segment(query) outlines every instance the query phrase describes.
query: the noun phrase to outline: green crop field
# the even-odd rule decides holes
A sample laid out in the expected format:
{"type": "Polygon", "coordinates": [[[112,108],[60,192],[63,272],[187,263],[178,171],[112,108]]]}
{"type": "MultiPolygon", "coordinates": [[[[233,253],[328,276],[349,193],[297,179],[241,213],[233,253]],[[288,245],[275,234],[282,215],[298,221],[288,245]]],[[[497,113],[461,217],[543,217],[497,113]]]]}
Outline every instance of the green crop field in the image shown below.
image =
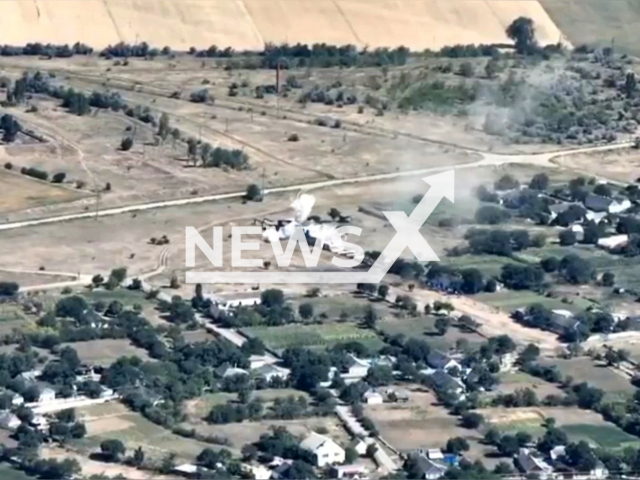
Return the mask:
{"type": "Polygon", "coordinates": [[[359,341],[374,351],[382,347],[383,341],[371,330],[361,328],[352,323],[318,324],[307,325],[293,324],[276,327],[253,327],[241,329],[245,335],[261,339],[267,347],[277,350],[295,346],[316,347],[330,347],[338,343],[352,341],[359,341]]]}
{"type": "Polygon", "coordinates": [[[609,424],[598,425],[592,424],[569,424],[561,427],[573,441],[584,440],[592,444],[596,444],[605,449],[623,449],[629,447],[637,448],[640,444],[640,439],[625,432],[616,426],[609,424]]]}

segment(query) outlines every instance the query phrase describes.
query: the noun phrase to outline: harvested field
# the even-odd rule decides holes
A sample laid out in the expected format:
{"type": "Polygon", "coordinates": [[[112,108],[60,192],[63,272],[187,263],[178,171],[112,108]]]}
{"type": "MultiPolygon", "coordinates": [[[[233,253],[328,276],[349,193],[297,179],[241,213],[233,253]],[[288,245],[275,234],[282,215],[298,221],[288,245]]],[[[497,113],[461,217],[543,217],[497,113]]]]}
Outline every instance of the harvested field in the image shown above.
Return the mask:
{"type": "Polygon", "coordinates": [[[383,345],[382,341],[372,330],[361,328],[351,323],[335,323],[318,325],[314,324],[307,325],[293,324],[276,327],[252,327],[241,329],[245,335],[260,338],[267,347],[278,350],[293,346],[299,346],[327,348],[338,343],[352,341],[361,342],[373,350],[377,350],[383,345]]]}
{"type": "Polygon", "coordinates": [[[76,350],[81,361],[88,364],[93,365],[109,366],[119,358],[123,356],[136,356],[140,358],[144,361],[149,361],[151,360],[146,351],[140,348],[133,346],[128,339],[102,339],[83,342],[76,342],[62,345],[69,346],[76,350]]]}
{"type": "Polygon", "coordinates": [[[262,49],[265,43],[310,43],[325,42],[338,45],[351,44],[370,47],[402,45],[419,50],[455,44],[507,42],[504,27],[518,16],[523,15],[533,18],[538,26],[538,34],[543,42],[556,42],[561,34],[537,0],[520,2],[517,6],[499,1],[479,2],[463,1],[452,4],[442,4],[432,0],[402,0],[396,4],[384,1],[366,2],[353,0],[313,3],[306,1],[284,2],[280,1],[244,0],[240,2],[209,2],[201,0],[166,0],[152,3],[127,0],[69,0],[62,9],[43,1],[33,4],[10,0],[6,5],[1,26],[8,44],[23,44],[34,41],[72,44],[79,40],[99,49],[122,40],[133,44],[138,38],[156,46],[168,45],[183,51],[194,45],[202,49],[210,45],[230,46],[236,49],[262,49]]]}
{"type": "Polygon", "coordinates": [[[0,190],[0,214],[38,207],[49,206],[59,203],[67,202],[83,198],[83,194],[74,190],[27,177],[18,173],[8,172],[4,169],[0,169],[0,184],[2,187],[0,190]]]}

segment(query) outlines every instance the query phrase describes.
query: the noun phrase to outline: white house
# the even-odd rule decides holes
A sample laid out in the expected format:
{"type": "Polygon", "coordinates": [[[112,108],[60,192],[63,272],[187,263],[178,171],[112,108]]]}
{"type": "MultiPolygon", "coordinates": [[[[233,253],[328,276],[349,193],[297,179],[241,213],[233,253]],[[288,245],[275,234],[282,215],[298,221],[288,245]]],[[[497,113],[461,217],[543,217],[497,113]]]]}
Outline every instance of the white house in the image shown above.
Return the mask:
{"type": "Polygon", "coordinates": [[[312,453],[317,466],[321,467],[338,463],[343,463],[345,460],[345,450],[330,438],[315,432],[313,432],[301,442],[300,447],[312,453]]]}
{"type": "Polygon", "coordinates": [[[18,417],[9,411],[2,411],[0,414],[0,428],[13,431],[21,424],[21,422],[18,417]]]}
{"type": "Polygon", "coordinates": [[[432,480],[436,480],[440,478],[445,474],[447,467],[441,463],[436,461],[432,460],[425,455],[420,453],[416,453],[414,458],[416,459],[416,464],[420,474],[419,478],[423,479],[432,480]]]}
{"type": "Polygon", "coordinates": [[[34,382],[35,382],[37,378],[43,373],[39,370],[32,370],[30,371],[24,372],[19,375],[19,378],[23,379],[24,381],[29,383],[34,382]]]}
{"type": "Polygon", "coordinates": [[[347,382],[360,380],[366,376],[370,367],[370,362],[366,360],[361,359],[351,354],[349,355],[352,360],[352,364],[349,368],[347,372],[343,373],[342,376],[347,382]]]}
{"type": "Polygon", "coordinates": [[[616,248],[624,245],[628,242],[629,236],[626,234],[618,234],[620,235],[615,235],[603,238],[598,239],[597,244],[600,247],[608,250],[616,248]]]}
{"type": "Polygon", "coordinates": [[[257,376],[263,378],[268,382],[269,382],[275,378],[280,378],[281,380],[285,380],[289,377],[290,371],[289,369],[281,367],[271,364],[266,364],[258,368],[253,371],[257,376]]]}
{"type": "Polygon", "coordinates": [[[382,395],[378,392],[374,390],[367,390],[363,395],[363,399],[365,403],[370,405],[381,404],[385,401],[382,395]]]}
{"type": "Polygon", "coordinates": [[[39,396],[38,399],[38,403],[46,403],[55,400],[56,396],[56,394],[54,390],[50,388],[46,388],[41,391],[39,396]]]}
{"type": "Polygon", "coordinates": [[[249,372],[243,369],[227,365],[221,367],[216,371],[221,377],[225,378],[234,376],[239,375],[249,375],[249,372]]]}
{"type": "Polygon", "coordinates": [[[257,369],[265,365],[270,364],[274,362],[273,358],[267,355],[251,355],[249,358],[250,365],[250,369],[253,370],[257,369]]]}
{"type": "Polygon", "coordinates": [[[438,350],[433,350],[427,358],[427,364],[431,367],[437,370],[441,370],[446,371],[453,368],[461,369],[461,365],[456,361],[449,356],[442,352],[438,350]]]}
{"type": "Polygon", "coordinates": [[[525,448],[521,448],[517,457],[518,464],[525,474],[534,474],[542,480],[549,478],[553,473],[553,468],[541,458],[536,455],[536,452],[525,448]]]}
{"type": "Polygon", "coordinates": [[[40,415],[35,415],[32,420],[31,423],[34,427],[41,431],[45,431],[48,429],[49,423],[47,419],[44,416],[40,415]]]}

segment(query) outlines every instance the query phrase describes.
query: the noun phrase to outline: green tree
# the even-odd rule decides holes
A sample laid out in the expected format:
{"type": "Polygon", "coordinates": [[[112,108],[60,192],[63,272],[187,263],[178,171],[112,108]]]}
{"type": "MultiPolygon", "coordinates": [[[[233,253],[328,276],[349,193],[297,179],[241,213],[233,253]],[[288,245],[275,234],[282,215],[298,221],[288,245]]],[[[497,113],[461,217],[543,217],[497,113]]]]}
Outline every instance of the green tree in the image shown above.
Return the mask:
{"type": "Polygon", "coordinates": [[[300,304],[298,310],[300,317],[304,319],[309,319],[313,317],[314,313],[314,308],[312,304],[307,302],[300,304]]]}
{"type": "Polygon", "coordinates": [[[383,283],[378,286],[378,288],[377,293],[379,298],[382,299],[386,299],[387,296],[389,292],[389,285],[383,283]]]}
{"type": "Polygon", "coordinates": [[[466,439],[459,437],[449,438],[447,442],[445,449],[447,453],[455,454],[457,455],[461,453],[469,450],[470,446],[466,439]]]}
{"type": "Polygon", "coordinates": [[[121,457],[125,454],[126,450],[125,446],[120,440],[114,439],[108,439],[101,442],[100,447],[101,452],[103,456],[106,460],[115,462],[119,461],[121,457]]]}
{"type": "Polygon", "coordinates": [[[163,143],[167,138],[171,132],[169,116],[164,111],[160,117],[158,127],[158,136],[162,139],[163,143]]]}
{"type": "Polygon", "coordinates": [[[121,140],[120,149],[122,151],[128,151],[132,148],[134,144],[134,139],[130,136],[126,136],[121,140]]]}
{"type": "Polygon", "coordinates": [[[613,273],[609,271],[605,271],[602,275],[601,280],[603,286],[611,287],[614,286],[615,282],[615,276],[613,273]]]}
{"type": "Polygon", "coordinates": [[[446,317],[438,317],[435,322],[435,328],[439,335],[443,336],[447,333],[450,323],[449,319],[446,317]]]}
{"type": "Polygon", "coordinates": [[[145,458],[145,454],[141,446],[139,446],[134,452],[132,460],[133,460],[133,465],[137,467],[141,466],[143,463],[145,458]]]}

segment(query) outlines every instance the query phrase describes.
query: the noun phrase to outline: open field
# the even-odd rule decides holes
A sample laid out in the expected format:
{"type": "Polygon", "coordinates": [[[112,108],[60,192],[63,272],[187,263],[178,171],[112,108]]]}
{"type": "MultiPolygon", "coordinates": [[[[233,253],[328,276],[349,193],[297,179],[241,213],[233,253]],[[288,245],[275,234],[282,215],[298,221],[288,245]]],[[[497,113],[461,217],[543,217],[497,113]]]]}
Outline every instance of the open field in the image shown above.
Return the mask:
{"type": "Polygon", "coordinates": [[[390,306],[384,302],[377,302],[361,296],[346,293],[336,295],[324,296],[312,298],[303,297],[292,299],[296,309],[300,304],[307,303],[311,304],[314,308],[314,316],[321,318],[323,322],[340,320],[341,314],[347,314],[350,321],[358,321],[362,318],[367,307],[372,306],[381,318],[389,316],[391,312],[390,306]]]}
{"type": "Polygon", "coordinates": [[[161,427],[147,420],[139,414],[128,410],[123,405],[114,402],[76,409],[77,414],[83,419],[87,428],[87,436],[73,445],[84,453],[94,452],[98,450],[100,442],[106,439],[120,439],[129,451],[141,446],[149,456],[158,460],[170,452],[175,452],[181,460],[190,461],[203,449],[207,447],[205,443],[192,439],[180,437],[161,427]]]}
{"type": "Polygon", "coordinates": [[[151,360],[146,351],[140,348],[134,347],[128,339],[103,339],[81,342],[76,342],[62,345],[71,347],[76,350],[81,361],[90,365],[99,365],[107,367],[119,358],[123,356],[136,356],[145,361],[151,360]]]}
{"type": "Polygon", "coordinates": [[[451,348],[456,348],[456,341],[467,340],[471,349],[483,342],[484,338],[473,332],[464,332],[453,326],[449,328],[444,336],[439,336],[435,328],[435,323],[436,317],[432,316],[423,316],[414,318],[410,317],[402,318],[389,318],[378,322],[377,327],[389,335],[402,334],[408,338],[411,337],[419,338],[426,341],[434,348],[445,351],[451,348]]]}
{"type": "Polygon", "coordinates": [[[351,323],[334,323],[332,324],[311,324],[307,325],[293,324],[276,327],[252,327],[241,329],[245,335],[261,339],[268,348],[279,350],[295,346],[318,347],[327,348],[337,343],[352,341],[359,341],[374,351],[382,347],[382,342],[373,331],[359,327],[351,323]]]}
{"type": "Polygon", "coordinates": [[[563,391],[556,385],[545,381],[537,377],[532,376],[526,373],[517,371],[519,372],[514,372],[502,373],[499,375],[500,379],[500,383],[494,392],[503,394],[512,393],[517,389],[530,388],[534,391],[539,399],[541,399],[547,395],[563,395],[563,391]]]}
{"type": "MultiPolygon", "coordinates": [[[[233,394],[222,392],[205,394],[195,399],[185,402],[184,406],[184,410],[188,417],[190,422],[196,423],[207,415],[214,405],[223,404],[228,402],[237,400],[237,394],[233,394]]],[[[265,402],[271,402],[277,398],[285,398],[292,395],[297,397],[302,396],[309,398],[308,394],[299,390],[289,389],[268,389],[264,390],[257,390],[253,392],[252,399],[259,398],[265,402]]]]}
{"type": "Polygon", "coordinates": [[[569,296],[565,302],[562,298],[554,298],[544,296],[532,291],[510,291],[505,289],[492,293],[480,293],[474,296],[475,299],[509,313],[517,309],[536,303],[541,304],[547,308],[552,309],[564,309],[577,313],[583,311],[593,303],[583,298],[569,296]]]}
{"type": "Polygon", "coordinates": [[[569,359],[541,359],[541,363],[545,365],[555,365],[563,376],[570,376],[574,378],[574,382],[586,382],[593,386],[602,389],[605,393],[605,398],[611,400],[623,400],[628,398],[637,390],[631,384],[629,379],[614,370],[603,365],[596,364],[588,357],[581,357],[569,359]]]}
{"type": "Polygon", "coordinates": [[[0,303],[0,334],[6,334],[10,333],[15,329],[23,328],[34,325],[35,317],[28,316],[19,305],[10,303],[0,303]]]}
{"type": "Polygon", "coordinates": [[[606,47],[612,45],[612,39],[615,39],[615,49],[635,55],[639,54],[636,39],[636,29],[640,21],[640,6],[633,0],[620,0],[610,3],[604,3],[599,0],[581,0],[577,2],[572,2],[552,0],[540,0],[542,6],[562,31],[575,46],[585,43],[606,47]]]}
{"type": "MultiPolygon", "coordinates": [[[[36,207],[42,207],[75,200],[82,198],[84,195],[69,188],[66,188],[30,178],[18,173],[7,172],[4,168],[0,170],[0,185],[2,185],[0,192],[0,214],[8,213],[36,207]]],[[[10,160],[5,158],[5,162],[10,160]]]]}
{"type": "Polygon", "coordinates": [[[345,447],[351,442],[349,436],[336,416],[326,417],[311,417],[295,420],[272,420],[256,422],[231,423],[222,425],[211,425],[201,422],[196,423],[188,422],[180,425],[187,428],[193,428],[201,435],[217,435],[227,438],[231,443],[232,450],[239,451],[244,444],[256,442],[263,433],[268,433],[272,427],[283,426],[296,436],[303,437],[307,435],[312,431],[327,431],[326,435],[345,447]]]}
{"type": "Polygon", "coordinates": [[[557,426],[566,432],[573,441],[585,440],[594,445],[609,449],[622,449],[628,446],[635,446],[640,445],[640,439],[628,434],[613,424],[607,422],[598,414],[592,411],[575,408],[553,407],[528,407],[526,408],[491,408],[478,410],[485,418],[487,424],[495,427],[504,432],[514,433],[520,431],[526,431],[535,436],[544,434],[542,423],[545,418],[555,418],[557,426]]]}
{"type": "Polygon", "coordinates": [[[12,0],[7,3],[5,17],[0,25],[7,34],[5,41],[10,44],[22,44],[34,41],[72,44],[79,40],[97,48],[123,41],[134,43],[138,39],[160,47],[167,45],[183,51],[194,45],[200,48],[215,45],[238,49],[262,49],[265,43],[307,43],[354,44],[373,47],[402,45],[420,50],[458,43],[482,43],[507,42],[503,27],[520,14],[534,18],[539,25],[540,35],[544,42],[557,42],[560,33],[538,1],[530,0],[515,6],[498,1],[483,3],[465,1],[452,5],[443,5],[433,0],[403,1],[393,4],[380,0],[369,2],[342,0],[312,4],[305,2],[279,2],[267,3],[260,0],[243,0],[237,3],[208,2],[200,0],[165,0],[151,4],[119,0],[104,2],[93,0],[72,0],[61,9],[44,2],[32,4],[12,0]]]}
{"type": "Polygon", "coordinates": [[[435,396],[430,392],[418,388],[411,390],[409,403],[400,404],[366,405],[365,410],[366,415],[371,418],[384,439],[403,452],[409,452],[418,448],[442,448],[448,439],[457,436],[465,438],[470,446],[470,451],[465,453],[466,457],[472,460],[481,459],[487,466],[493,466],[499,459],[485,457],[492,449],[480,443],[482,436],[478,431],[465,429],[458,425],[458,419],[454,416],[450,415],[444,407],[438,405],[435,396]]]}

